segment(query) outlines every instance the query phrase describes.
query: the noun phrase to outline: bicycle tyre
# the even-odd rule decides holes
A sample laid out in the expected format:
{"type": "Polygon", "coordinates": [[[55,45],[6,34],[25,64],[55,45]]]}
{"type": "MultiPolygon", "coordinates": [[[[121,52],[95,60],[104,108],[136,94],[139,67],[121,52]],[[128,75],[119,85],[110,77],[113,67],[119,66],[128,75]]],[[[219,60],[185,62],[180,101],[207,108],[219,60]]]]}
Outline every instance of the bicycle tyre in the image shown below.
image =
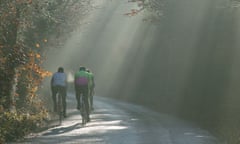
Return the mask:
{"type": "Polygon", "coordinates": [[[63,115],[63,111],[62,100],[61,95],[59,92],[57,96],[58,100],[58,109],[59,121],[59,125],[63,124],[62,123],[63,115]]]}
{"type": "Polygon", "coordinates": [[[81,106],[81,110],[82,124],[83,126],[86,125],[87,121],[87,117],[86,106],[83,100],[83,97],[81,103],[82,103],[81,106]]]}

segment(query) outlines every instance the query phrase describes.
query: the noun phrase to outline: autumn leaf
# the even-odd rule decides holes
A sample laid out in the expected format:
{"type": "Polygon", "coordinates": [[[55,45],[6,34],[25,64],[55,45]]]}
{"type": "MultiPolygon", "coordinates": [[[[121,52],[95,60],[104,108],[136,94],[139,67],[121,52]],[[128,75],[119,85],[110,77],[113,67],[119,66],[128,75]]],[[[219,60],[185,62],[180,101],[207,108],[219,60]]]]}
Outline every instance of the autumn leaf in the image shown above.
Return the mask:
{"type": "Polygon", "coordinates": [[[38,48],[40,47],[40,44],[38,43],[37,42],[35,46],[38,48]]]}
{"type": "Polygon", "coordinates": [[[131,12],[123,14],[129,16],[133,16],[139,13],[140,11],[136,9],[132,9],[131,12]]]}
{"type": "Polygon", "coordinates": [[[17,97],[20,95],[17,93],[15,93],[14,96],[17,97]]]}
{"type": "Polygon", "coordinates": [[[36,54],[36,58],[40,59],[41,58],[40,54],[36,54]]]}
{"type": "Polygon", "coordinates": [[[28,0],[28,4],[32,4],[32,0],[28,0]]]}
{"type": "Polygon", "coordinates": [[[34,55],[34,53],[33,52],[29,52],[29,57],[33,57],[34,55]]]}
{"type": "Polygon", "coordinates": [[[2,105],[0,105],[0,113],[4,112],[4,109],[2,105]]]}

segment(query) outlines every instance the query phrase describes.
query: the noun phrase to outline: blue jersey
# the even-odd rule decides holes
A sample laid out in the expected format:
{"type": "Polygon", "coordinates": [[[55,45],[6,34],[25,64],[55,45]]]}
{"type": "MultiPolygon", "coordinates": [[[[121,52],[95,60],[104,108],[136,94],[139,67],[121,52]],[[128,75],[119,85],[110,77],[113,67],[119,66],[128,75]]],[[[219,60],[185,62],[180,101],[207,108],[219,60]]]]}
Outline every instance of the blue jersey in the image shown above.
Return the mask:
{"type": "Polygon", "coordinates": [[[66,81],[67,78],[65,73],[57,72],[53,74],[52,79],[52,86],[66,86],[66,83],[67,79],[66,81]]]}

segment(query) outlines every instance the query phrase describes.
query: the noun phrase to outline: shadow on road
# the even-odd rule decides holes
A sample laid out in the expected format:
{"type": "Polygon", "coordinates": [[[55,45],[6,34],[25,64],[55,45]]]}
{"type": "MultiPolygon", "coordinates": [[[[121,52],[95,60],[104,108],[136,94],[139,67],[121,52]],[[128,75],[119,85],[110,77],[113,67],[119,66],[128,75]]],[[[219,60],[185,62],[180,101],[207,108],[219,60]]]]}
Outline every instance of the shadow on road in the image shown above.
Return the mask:
{"type": "Polygon", "coordinates": [[[43,135],[43,136],[56,135],[69,132],[73,130],[81,127],[81,124],[80,123],[76,123],[76,124],[70,126],[64,127],[58,127],[51,130],[51,131],[44,134],[43,135]]]}

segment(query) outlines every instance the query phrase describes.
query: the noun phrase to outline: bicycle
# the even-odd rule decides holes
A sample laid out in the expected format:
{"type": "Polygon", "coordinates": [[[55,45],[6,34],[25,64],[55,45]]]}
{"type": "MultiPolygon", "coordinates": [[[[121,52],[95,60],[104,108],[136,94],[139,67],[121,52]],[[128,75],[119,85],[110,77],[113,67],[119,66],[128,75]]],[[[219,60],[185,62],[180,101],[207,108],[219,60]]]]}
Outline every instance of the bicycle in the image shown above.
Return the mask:
{"type": "Polygon", "coordinates": [[[58,88],[57,97],[56,95],[57,101],[57,112],[59,116],[59,125],[63,124],[62,123],[63,115],[63,108],[62,99],[62,95],[60,91],[60,88],[58,88]]]}
{"type": "Polygon", "coordinates": [[[80,98],[81,107],[80,108],[80,112],[82,119],[82,124],[83,126],[86,125],[87,121],[88,123],[88,116],[85,102],[84,101],[83,94],[80,98]]]}

